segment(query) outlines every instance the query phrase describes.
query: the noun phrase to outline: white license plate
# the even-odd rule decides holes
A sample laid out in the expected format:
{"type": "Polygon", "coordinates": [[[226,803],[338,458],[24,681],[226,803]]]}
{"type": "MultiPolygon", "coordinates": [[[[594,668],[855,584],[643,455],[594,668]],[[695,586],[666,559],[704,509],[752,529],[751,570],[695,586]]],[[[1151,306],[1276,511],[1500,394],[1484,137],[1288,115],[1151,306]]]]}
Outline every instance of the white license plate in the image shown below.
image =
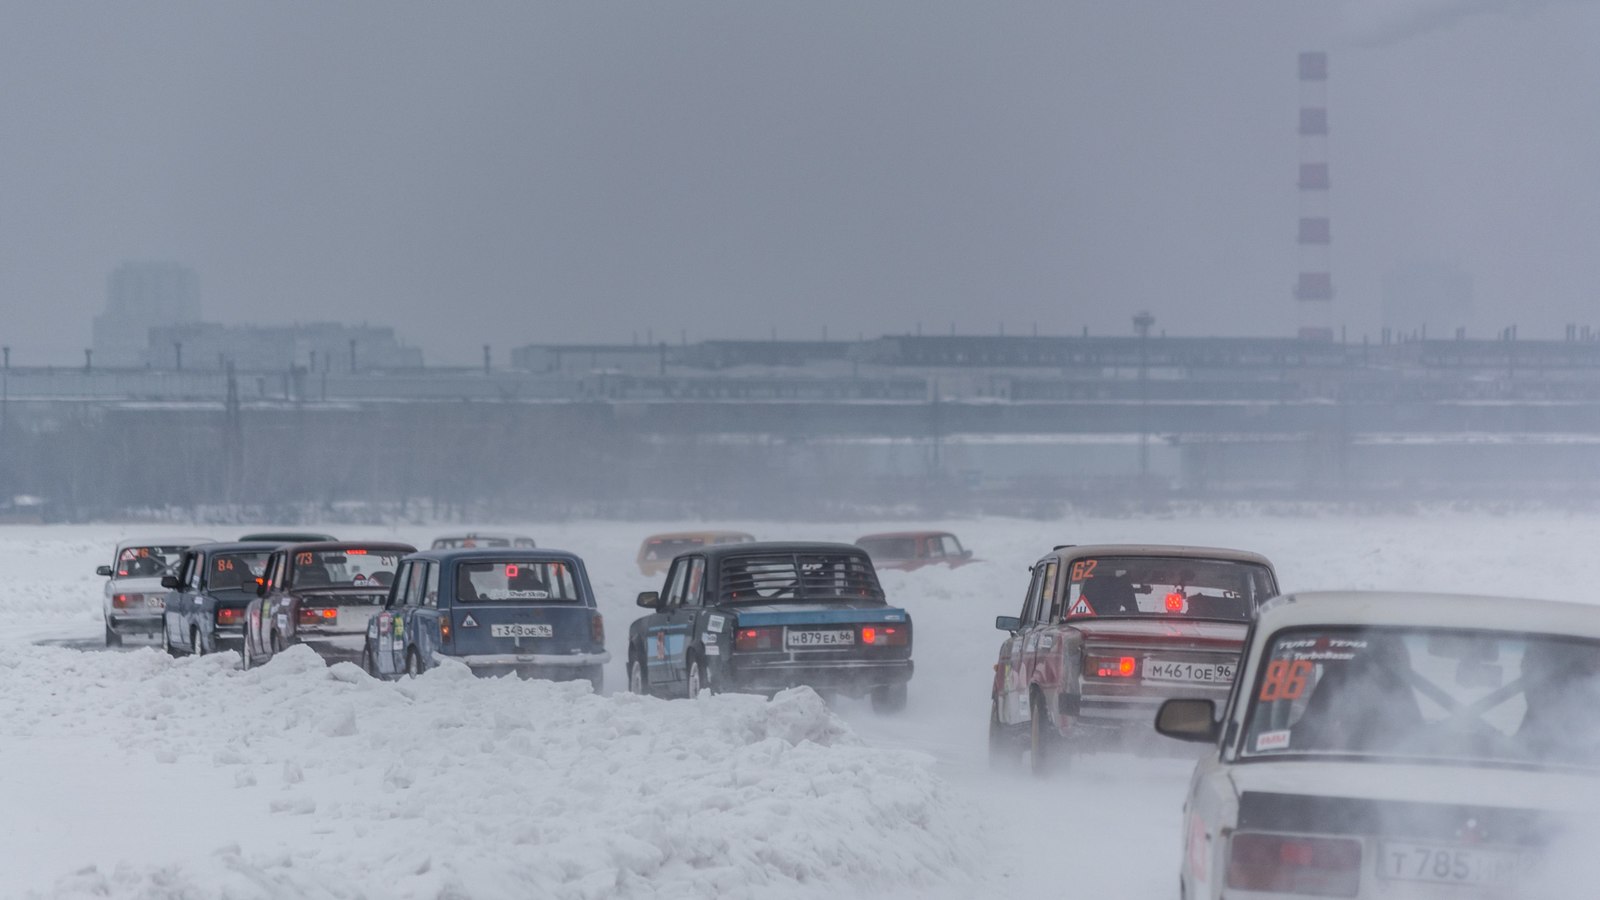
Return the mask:
{"type": "Polygon", "coordinates": [[[164,609],[164,597],[148,595],[145,598],[145,605],[150,608],[160,608],[164,609]]]}
{"type": "Polygon", "coordinates": [[[492,637],[509,637],[513,638],[526,637],[553,637],[553,627],[549,624],[536,623],[532,624],[522,624],[492,624],[490,632],[492,637]]]}
{"type": "Polygon", "coordinates": [[[1235,665],[1230,663],[1200,663],[1151,659],[1144,659],[1142,666],[1142,679],[1149,681],[1165,681],[1206,684],[1231,684],[1235,674],[1235,665]]]}
{"type": "Polygon", "coordinates": [[[786,646],[790,648],[806,648],[852,646],[855,642],[855,629],[805,630],[791,630],[786,631],[786,646]]]}
{"type": "Polygon", "coordinates": [[[1535,854],[1529,851],[1458,847],[1397,842],[1385,842],[1380,845],[1379,875],[1386,880],[1444,884],[1496,886],[1514,884],[1532,869],[1537,860],[1535,854]]]}

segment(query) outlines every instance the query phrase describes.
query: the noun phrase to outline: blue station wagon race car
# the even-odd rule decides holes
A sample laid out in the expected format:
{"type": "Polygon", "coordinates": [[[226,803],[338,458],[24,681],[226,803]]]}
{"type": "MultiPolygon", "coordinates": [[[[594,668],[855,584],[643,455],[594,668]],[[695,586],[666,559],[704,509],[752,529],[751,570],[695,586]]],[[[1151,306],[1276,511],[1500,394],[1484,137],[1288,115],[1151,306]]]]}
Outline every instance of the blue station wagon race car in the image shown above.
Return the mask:
{"type": "Polygon", "coordinates": [[[597,692],[603,687],[603,666],[611,659],[605,648],[604,627],[582,559],[565,551],[505,548],[426,551],[403,558],[385,606],[367,625],[362,667],[378,678],[420,673],[433,665],[436,657],[452,657],[468,665],[475,674],[589,680],[597,692]]]}
{"type": "Polygon", "coordinates": [[[632,692],[694,697],[703,689],[769,693],[798,685],[854,696],[870,695],[874,709],[886,713],[904,708],[912,672],[912,619],[905,610],[889,606],[866,551],[847,544],[758,542],[705,547],[675,556],[662,591],[639,594],[638,604],[653,611],[630,626],[628,653],[629,686],[632,692]]]}

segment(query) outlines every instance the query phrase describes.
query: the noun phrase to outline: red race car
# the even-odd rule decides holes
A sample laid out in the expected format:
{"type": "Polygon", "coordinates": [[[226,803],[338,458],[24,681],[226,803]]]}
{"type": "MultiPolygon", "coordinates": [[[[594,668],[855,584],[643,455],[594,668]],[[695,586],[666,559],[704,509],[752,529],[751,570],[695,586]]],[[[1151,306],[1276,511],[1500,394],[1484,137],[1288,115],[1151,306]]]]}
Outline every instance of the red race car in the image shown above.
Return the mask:
{"type": "Polygon", "coordinates": [[[913,531],[864,535],[855,542],[856,546],[866,551],[878,570],[891,569],[909,571],[932,565],[942,564],[954,568],[973,561],[972,551],[965,549],[952,533],[941,531],[913,531]]]}
{"type": "Polygon", "coordinates": [[[1148,734],[1149,724],[1161,702],[1177,697],[1225,700],[1234,678],[1248,627],[1261,603],[1279,593],[1273,565],[1261,555],[1241,551],[1182,546],[1094,545],[1058,547],[1032,566],[1032,578],[1020,615],[997,617],[996,627],[1010,634],[1001,646],[993,680],[990,731],[990,759],[1000,763],[1030,751],[1032,770],[1041,774],[1062,758],[1091,745],[1117,744],[1124,736],[1148,734]]]}

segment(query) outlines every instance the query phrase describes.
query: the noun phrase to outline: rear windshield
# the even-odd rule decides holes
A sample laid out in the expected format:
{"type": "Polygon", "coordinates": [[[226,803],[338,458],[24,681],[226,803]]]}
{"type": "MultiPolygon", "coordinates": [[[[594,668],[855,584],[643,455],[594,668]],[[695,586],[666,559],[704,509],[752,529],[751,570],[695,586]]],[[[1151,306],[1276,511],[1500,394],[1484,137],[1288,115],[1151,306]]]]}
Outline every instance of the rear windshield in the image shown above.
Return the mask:
{"type": "Polygon", "coordinates": [[[391,585],[401,555],[391,550],[372,550],[357,547],[353,548],[295,552],[294,564],[290,584],[291,589],[342,588],[386,588],[391,585]]]}
{"type": "Polygon", "coordinates": [[[264,573],[266,563],[271,554],[270,550],[214,554],[208,562],[209,572],[206,585],[211,592],[246,591],[253,593],[256,586],[256,579],[264,573]]]}
{"type": "Polygon", "coordinates": [[[908,559],[915,558],[917,554],[917,540],[913,537],[895,537],[893,538],[876,538],[864,539],[857,541],[857,545],[867,552],[871,557],[889,559],[908,559]]]}
{"type": "Polygon", "coordinates": [[[128,547],[120,551],[114,571],[114,577],[150,577],[168,574],[179,560],[187,547],[182,545],[149,545],[151,546],[128,547]]]}
{"type": "Polygon", "coordinates": [[[1231,560],[1188,557],[1103,557],[1073,561],[1068,573],[1068,617],[1115,616],[1184,617],[1248,622],[1260,604],[1278,592],[1270,570],[1262,565],[1231,560]]]}
{"type": "Polygon", "coordinates": [[[558,561],[475,561],[461,563],[457,569],[456,595],[458,602],[473,603],[569,602],[581,600],[572,566],[558,561]]]}
{"type": "Polygon", "coordinates": [[[432,549],[489,548],[505,548],[510,547],[533,548],[537,546],[532,539],[523,537],[487,536],[472,535],[470,536],[442,537],[435,540],[432,545],[432,549]]]}
{"type": "Polygon", "coordinates": [[[719,597],[722,602],[808,601],[850,599],[884,602],[884,595],[868,558],[863,554],[764,554],[725,558],[721,563],[719,597]]]}

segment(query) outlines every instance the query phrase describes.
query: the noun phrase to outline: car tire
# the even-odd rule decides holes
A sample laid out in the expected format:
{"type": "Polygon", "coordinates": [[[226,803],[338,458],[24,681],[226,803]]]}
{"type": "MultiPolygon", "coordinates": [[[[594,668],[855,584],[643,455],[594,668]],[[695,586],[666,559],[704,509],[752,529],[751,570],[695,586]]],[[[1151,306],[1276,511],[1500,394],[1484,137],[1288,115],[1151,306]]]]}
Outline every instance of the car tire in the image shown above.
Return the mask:
{"type": "Polygon", "coordinates": [[[241,647],[242,665],[244,670],[248,670],[252,668],[254,664],[254,658],[252,648],[252,637],[247,627],[244,635],[244,639],[241,647]]]}
{"type": "Polygon", "coordinates": [[[1030,729],[1029,734],[1030,768],[1033,774],[1041,777],[1050,774],[1057,762],[1059,735],[1054,734],[1042,694],[1033,692],[1030,703],[1030,729]]]}
{"type": "Polygon", "coordinates": [[[989,736],[988,756],[991,769],[1010,769],[1015,767],[1019,761],[1022,749],[1020,742],[1015,734],[1009,731],[1000,719],[998,697],[992,703],[989,736]]]}
{"type": "Polygon", "coordinates": [[[414,677],[420,676],[425,670],[422,663],[421,658],[415,647],[407,650],[406,659],[406,672],[409,676],[414,677]]]}
{"type": "Polygon", "coordinates": [[[193,628],[190,633],[191,647],[191,653],[196,656],[201,656],[206,655],[208,651],[203,636],[198,628],[193,628]]]}
{"type": "Polygon", "coordinates": [[[123,641],[121,635],[116,632],[107,621],[105,624],[105,646],[109,648],[122,646],[123,641]]]}
{"type": "Polygon", "coordinates": [[[171,641],[170,631],[164,619],[161,630],[161,639],[163,648],[169,657],[178,658],[181,654],[171,641]]]}
{"type": "Polygon", "coordinates": [[[702,690],[709,687],[709,682],[703,661],[699,657],[691,655],[687,660],[686,675],[686,696],[690,699],[696,699],[702,690]]]}
{"type": "Polygon", "coordinates": [[[644,680],[644,668],[642,660],[636,654],[630,654],[628,665],[628,688],[630,693],[641,695],[648,693],[644,680]]]}
{"type": "Polygon", "coordinates": [[[908,684],[885,685],[874,688],[870,694],[871,706],[875,713],[884,715],[898,713],[904,710],[908,696],[908,684]]]}

